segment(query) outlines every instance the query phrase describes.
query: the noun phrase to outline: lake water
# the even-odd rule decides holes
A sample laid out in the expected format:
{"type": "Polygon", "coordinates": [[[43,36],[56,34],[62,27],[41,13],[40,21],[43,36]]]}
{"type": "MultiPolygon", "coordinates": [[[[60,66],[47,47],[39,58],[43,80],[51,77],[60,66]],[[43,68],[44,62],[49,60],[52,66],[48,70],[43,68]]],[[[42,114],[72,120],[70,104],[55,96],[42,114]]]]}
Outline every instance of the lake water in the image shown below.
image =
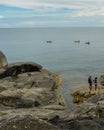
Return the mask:
{"type": "Polygon", "coordinates": [[[87,83],[87,79],[90,74],[93,76],[97,76],[99,77],[103,72],[104,74],[104,28],[91,28],[85,27],[87,28],[34,28],[22,29],[24,28],[18,29],[0,29],[0,50],[7,56],[8,62],[27,61],[31,61],[36,62],[40,64],[45,68],[51,71],[59,72],[62,76],[63,84],[62,90],[64,94],[64,96],[69,106],[70,104],[72,99],[70,95],[70,90],[80,86],[88,86],[87,83]],[[75,43],[74,41],[76,40],[80,40],[80,43],[75,43]],[[92,44],[88,45],[84,43],[88,41],[92,44]],[[52,43],[47,43],[48,39],[52,41],[52,43]]]}

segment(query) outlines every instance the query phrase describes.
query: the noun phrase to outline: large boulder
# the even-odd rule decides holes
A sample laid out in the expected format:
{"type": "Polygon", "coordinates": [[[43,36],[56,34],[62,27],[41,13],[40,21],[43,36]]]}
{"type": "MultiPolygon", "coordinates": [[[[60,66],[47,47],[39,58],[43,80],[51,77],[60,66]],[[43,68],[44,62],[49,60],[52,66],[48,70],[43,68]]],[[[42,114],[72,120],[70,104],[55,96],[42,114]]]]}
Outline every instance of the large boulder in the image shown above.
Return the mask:
{"type": "Polygon", "coordinates": [[[3,53],[3,52],[0,51],[0,69],[7,67],[8,63],[6,57],[3,53]]]}
{"type": "Polygon", "coordinates": [[[51,120],[62,112],[65,108],[66,104],[62,95],[61,90],[62,81],[60,75],[56,73],[53,73],[49,71],[42,68],[42,66],[36,63],[30,62],[18,62],[16,63],[8,64],[8,66],[0,72],[0,129],[3,130],[25,130],[23,129],[32,130],[60,130],[60,128],[56,125],[49,121],[51,120]]]}
{"type": "Polygon", "coordinates": [[[66,106],[66,104],[62,95],[61,90],[61,79],[59,74],[53,73],[46,70],[42,69],[42,66],[38,64],[30,62],[18,62],[20,63],[15,63],[8,65],[7,69],[3,72],[1,72],[0,77],[1,77],[0,82],[0,106],[10,107],[19,108],[24,108],[42,106],[52,104],[58,105],[59,104],[65,106],[66,106]]]}

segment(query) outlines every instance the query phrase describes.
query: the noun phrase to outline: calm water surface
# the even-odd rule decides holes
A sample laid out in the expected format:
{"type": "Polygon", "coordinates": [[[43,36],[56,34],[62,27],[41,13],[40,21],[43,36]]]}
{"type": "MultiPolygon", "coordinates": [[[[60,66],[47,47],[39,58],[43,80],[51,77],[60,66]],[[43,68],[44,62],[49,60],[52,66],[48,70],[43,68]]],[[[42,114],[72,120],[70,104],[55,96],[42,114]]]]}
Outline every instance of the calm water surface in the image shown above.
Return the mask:
{"type": "Polygon", "coordinates": [[[72,99],[70,95],[70,90],[80,86],[87,86],[87,77],[91,74],[94,76],[98,76],[104,73],[104,28],[34,28],[32,29],[0,29],[0,50],[4,52],[7,57],[8,61],[8,62],[27,61],[33,61],[43,65],[43,67],[51,71],[59,72],[61,74],[63,81],[63,85],[62,90],[69,106],[70,104],[72,99]],[[51,40],[54,42],[50,44],[45,41],[51,40]],[[86,45],[85,42],[87,42],[90,41],[91,45],[86,45]],[[76,40],[80,40],[80,43],[75,43],[74,41],[76,40]]]}

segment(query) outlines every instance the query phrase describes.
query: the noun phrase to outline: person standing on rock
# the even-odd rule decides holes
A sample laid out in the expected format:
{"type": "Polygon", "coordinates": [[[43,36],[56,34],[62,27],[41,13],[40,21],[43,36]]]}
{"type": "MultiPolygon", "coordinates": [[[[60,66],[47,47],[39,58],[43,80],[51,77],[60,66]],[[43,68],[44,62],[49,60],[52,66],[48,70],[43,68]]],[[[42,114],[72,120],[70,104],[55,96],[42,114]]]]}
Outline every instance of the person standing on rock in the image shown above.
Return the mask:
{"type": "Polygon", "coordinates": [[[92,90],[93,80],[92,81],[92,76],[90,76],[88,77],[88,81],[90,92],[92,90]]]}
{"type": "Polygon", "coordinates": [[[96,76],[93,81],[94,82],[95,90],[96,91],[97,90],[98,80],[97,82],[98,78],[96,76]]]}

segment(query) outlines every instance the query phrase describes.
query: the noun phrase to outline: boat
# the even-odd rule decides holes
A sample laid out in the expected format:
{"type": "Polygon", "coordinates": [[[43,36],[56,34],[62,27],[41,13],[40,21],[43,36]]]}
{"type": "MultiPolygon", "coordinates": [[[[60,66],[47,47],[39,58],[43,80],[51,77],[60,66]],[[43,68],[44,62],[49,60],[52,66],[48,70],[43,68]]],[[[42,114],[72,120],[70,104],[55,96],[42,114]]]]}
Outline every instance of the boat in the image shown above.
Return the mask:
{"type": "Polygon", "coordinates": [[[85,42],[85,44],[89,45],[91,43],[89,42],[85,42]]]}
{"type": "Polygon", "coordinates": [[[45,41],[48,43],[52,43],[52,41],[45,41]]]}
{"type": "Polygon", "coordinates": [[[75,40],[77,41],[73,41],[76,43],[80,43],[80,40],[75,40]]]}

